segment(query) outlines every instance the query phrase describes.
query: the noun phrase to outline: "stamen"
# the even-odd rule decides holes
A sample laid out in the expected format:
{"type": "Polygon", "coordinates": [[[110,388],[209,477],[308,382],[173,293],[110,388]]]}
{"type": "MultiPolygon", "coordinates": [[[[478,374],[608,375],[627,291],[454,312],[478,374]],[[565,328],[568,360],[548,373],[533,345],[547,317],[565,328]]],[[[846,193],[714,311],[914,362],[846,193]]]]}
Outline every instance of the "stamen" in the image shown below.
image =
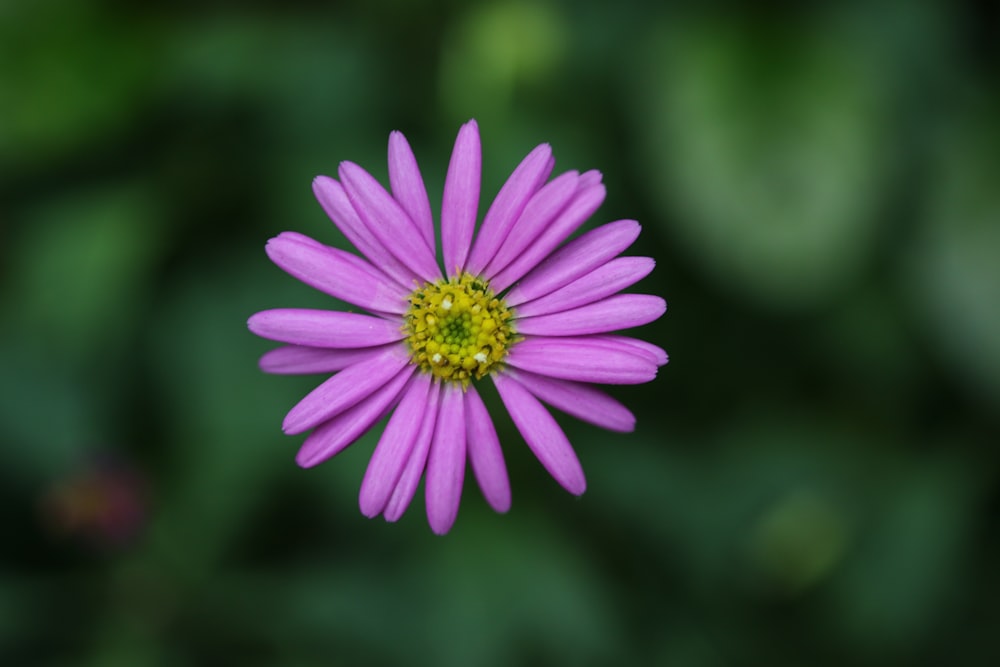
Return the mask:
{"type": "Polygon", "coordinates": [[[410,306],[405,316],[404,330],[411,353],[411,360],[424,371],[443,381],[460,383],[465,387],[473,379],[480,379],[500,367],[510,347],[516,340],[512,325],[513,312],[490,291],[487,282],[464,273],[459,276],[420,286],[409,297],[410,306]]]}

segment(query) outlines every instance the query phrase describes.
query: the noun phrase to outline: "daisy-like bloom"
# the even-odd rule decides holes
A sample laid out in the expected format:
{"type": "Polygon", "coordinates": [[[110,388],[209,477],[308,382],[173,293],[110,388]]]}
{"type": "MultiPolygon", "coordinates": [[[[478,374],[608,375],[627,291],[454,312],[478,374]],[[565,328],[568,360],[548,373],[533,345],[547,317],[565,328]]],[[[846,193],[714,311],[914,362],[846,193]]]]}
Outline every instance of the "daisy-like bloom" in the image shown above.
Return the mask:
{"type": "Polygon", "coordinates": [[[655,264],[649,257],[618,257],[637,238],[641,226],[631,219],[608,223],[565,242],[601,205],[606,194],[599,171],[570,171],[548,180],[555,164],[549,144],[540,145],[525,157],[500,190],[476,232],[482,152],[477,124],[471,120],[460,129],[450,161],[441,205],[441,265],[436,257],[435,227],[425,186],[410,146],[400,132],[390,134],[388,152],[390,193],[357,164],[341,162],[337,180],[321,175],[312,183],[315,195],[330,218],[363,257],[328,246],[292,231],[269,240],[266,254],[289,275],[369,313],[277,308],[252,315],[247,325],[255,335],[289,344],[266,353],[259,362],[263,371],[281,374],[335,373],[294,406],[282,422],[285,434],[310,432],[295,458],[301,467],[315,466],[343,450],[384,417],[391,414],[362,481],[359,502],[363,515],[395,521],[404,513],[424,476],[428,522],[435,533],[448,533],[457,515],[467,460],[489,505],[506,513],[511,503],[510,485],[496,429],[475,385],[489,378],[529,447],[549,473],[571,494],[583,494],[587,482],[570,442],[542,402],[609,431],[631,432],[636,421],[628,409],[592,384],[636,384],[652,380],[668,355],[655,345],[611,332],[652,322],[665,312],[666,302],[654,295],[617,293],[645,277],[655,264]]]}

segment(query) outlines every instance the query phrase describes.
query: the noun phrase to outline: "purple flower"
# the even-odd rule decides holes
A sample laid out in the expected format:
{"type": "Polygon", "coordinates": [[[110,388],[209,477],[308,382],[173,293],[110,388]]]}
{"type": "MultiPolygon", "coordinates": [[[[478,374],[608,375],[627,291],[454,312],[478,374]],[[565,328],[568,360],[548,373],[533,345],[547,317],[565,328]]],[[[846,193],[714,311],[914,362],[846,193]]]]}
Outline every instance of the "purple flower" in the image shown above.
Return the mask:
{"type": "Polygon", "coordinates": [[[652,322],[664,313],[667,305],[659,296],[617,293],[648,275],[655,263],[648,257],[618,257],[638,237],[640,225],[629,219],[606,224],[564,243],[597,209],[606,195],[599,171],[570,171],[546,182],[555,165],[550,145],[539,145],[518,166],[501,189],[475,234],[480,191],[481,151],[477,123],[469,121],[458,134],[445,181],[441,214],[442,270],[435,252],[435,229],[428,196],[413,153],[401,132],[390,134],[388,153],[391,194],[357,164],[342,162],[338,180],[317,176],[312,187],[323,209],[364,258],[287,231],[268,241],[267,254],[280,268],[309,285],[370,313],[288,309],[265,310],[249,318],[249,329],[259,336],[289,344],[265,354],[259,362],[263,371],[282,374],[335,373],[292,408],[282,424],[287,435],[311,431],[297,454],[297,464],[309,468],[339,453],[385,416],[392,414],[372,456],[359,493],[361,513],[394,521],[403,514],[424,474],[428,520],[435,533],[448,533],[457,515],[467,459],[487,501],[499,513],[510,509],[511,495],[505,462],[494,426],[475,384],[489,377],[525,441],[549,473],[568,491],[579,496],[586,488],[585,476],[573,448],[543,403],[611,431],[631,432],[636,420],[627,408],[591,384],[636,384],[652,380],[668,355],[655,345],[611,332],[652,322]]]}

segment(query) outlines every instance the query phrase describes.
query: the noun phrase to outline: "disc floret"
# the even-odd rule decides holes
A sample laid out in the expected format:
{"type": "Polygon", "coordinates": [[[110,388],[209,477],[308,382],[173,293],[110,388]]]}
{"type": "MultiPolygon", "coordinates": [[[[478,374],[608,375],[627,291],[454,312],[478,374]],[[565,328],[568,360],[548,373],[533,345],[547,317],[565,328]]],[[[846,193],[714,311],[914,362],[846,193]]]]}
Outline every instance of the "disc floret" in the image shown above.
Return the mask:
{"type": "Polygon", "coordinates": [[[413,363],[442,381],[459,382],[466,387],[473,378],[477,380],[500,367],[515,337],[512,325],[513,313],[501,299],[494,295],[486,281],[466,273],[457,276],[425,284],[414,291],[408,298],[410,305],[404,317],[404,328],[413,363]]]}

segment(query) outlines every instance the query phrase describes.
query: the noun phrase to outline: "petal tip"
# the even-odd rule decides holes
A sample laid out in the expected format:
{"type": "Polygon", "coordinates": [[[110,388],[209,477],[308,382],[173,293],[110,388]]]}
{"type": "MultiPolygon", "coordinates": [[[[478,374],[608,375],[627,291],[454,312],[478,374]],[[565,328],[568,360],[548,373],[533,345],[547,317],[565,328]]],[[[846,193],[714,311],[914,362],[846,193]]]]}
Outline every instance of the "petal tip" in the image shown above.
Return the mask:
{"type": "Polygon", "coordinates": [[[283,422],[281,428],[283,433],[288,436],[293,436],[301,434],[306,429],[301,429],[299,425],[294,422],[290,421],[286,418],[283,422]]]}
{"type": "Polygon", "coordinates": [[[329,176],[323,175],[318,175],[313,178],[312,185],[314,196],[322,201],[322,197],[325,191],[332,187],[332,183],[336,183],[336,180],[329,176]]]}
{"type": "Polygon", "coordinates": [[[364,169],[354,162],[345,159],[338,164],[338,175],[341,179],[341,181],[347,181],[352,176],[354,176],[364,172],[364,169]]]}
{"type": "Polygon", "coordinates": [[[361,513],[368,519],[372,519],[379,515],[383,510],[384,508],[373,505],[370,501],[366,502],[366,498],[362,496],[363,497],[359,497],[359,508],[361,513]]]}
{"type": "Polygon", "coordinates": [[[455,522],[455,517],[451,517],[446,519],[429,520],[429,524],[432,531],[435,535],[443,536],[449,533],[455,522]]]}
{"type": "Polygon", "coordinates": [[[265,311],[261,311],[250,316],[247,320],[247,326],[248,330],[256,335],[260,336],[262,334],[259,333],[261,316],[265,311]]]}
{"type": "Polygon", "coordinates": [[[296,454],[295,461],[298,466],[304,469],[308,469],[317,465],[320,461],[315,459],[315,457],[308,455],[308,452],[306,452],[304,447],[296,454]]]}

